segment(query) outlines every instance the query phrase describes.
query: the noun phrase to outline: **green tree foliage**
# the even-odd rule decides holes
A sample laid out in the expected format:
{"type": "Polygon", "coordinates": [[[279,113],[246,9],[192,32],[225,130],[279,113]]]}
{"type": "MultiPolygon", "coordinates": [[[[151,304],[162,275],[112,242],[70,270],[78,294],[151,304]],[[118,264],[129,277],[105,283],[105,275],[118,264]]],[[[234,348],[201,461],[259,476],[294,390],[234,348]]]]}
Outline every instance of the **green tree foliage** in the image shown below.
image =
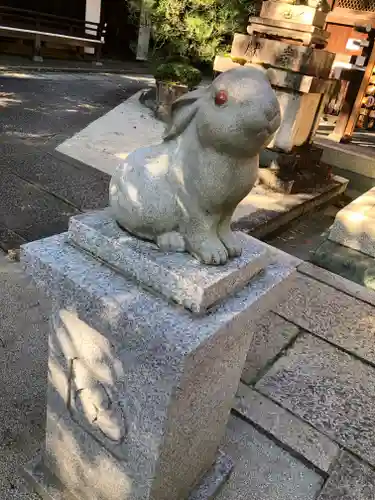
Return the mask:
{"type": "Polygon", "coordinates": [[[152,29],[155,52],[161,49],[164,54],[178,54],[187,56],[194,62],[210,62],[219,51],[228,50],[234,32],[246,32],[246,27],[249,15],[253,14],[259,9],[259,3],[248,3],[253,0],[144,0],[146,8],[149,14],[152,29]]]}

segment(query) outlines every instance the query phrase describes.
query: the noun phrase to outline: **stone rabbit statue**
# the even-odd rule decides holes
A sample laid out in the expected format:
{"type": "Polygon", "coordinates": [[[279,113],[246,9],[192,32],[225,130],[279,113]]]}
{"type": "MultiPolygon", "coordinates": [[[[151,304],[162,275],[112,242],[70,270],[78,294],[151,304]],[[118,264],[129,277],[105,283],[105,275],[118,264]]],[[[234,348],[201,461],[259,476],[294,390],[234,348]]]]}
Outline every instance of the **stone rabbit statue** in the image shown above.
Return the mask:
{"type": "Polygon", "coordinates": [[[241,248],[230,228],[231,218],[238,203],[249,193],[257,179],[259,160],[259,151],[269,143],[280,124],[280,108],[266,71],[256,67],[243,67],[223,73],[215,79],[209,87],[196,90],[186,94],[173,103],[172,118],[161,144],[140,148],[129,155],[124,163],[113,176],[110,185],[110,203],[114,216],[121,227],[139,238],[154,241],[163,251],[187,251],[203,263],[217,265],[223,264],[230,258],[241,255],[241,248]]]}

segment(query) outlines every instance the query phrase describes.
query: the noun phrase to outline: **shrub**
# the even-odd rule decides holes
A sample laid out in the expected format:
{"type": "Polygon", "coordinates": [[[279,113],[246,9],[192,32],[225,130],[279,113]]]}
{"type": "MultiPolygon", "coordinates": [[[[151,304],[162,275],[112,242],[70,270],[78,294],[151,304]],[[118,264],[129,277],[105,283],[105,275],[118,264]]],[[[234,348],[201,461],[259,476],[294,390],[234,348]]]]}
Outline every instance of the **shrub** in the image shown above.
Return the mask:
{"type": "Polygon", "coordinates": [[[177,84],[181,84],[185,85],[190,89],[196,87],[200,83],[202,79],[202,75],[200,71],[192,66],[185,63],[179,62],[168,62],[159,65],[154,73],[154,76],[156,80],[177,84]]]}
{"type": "Polygon", "coordinates": [[[176,54],[175,55],[169,56],[165,58],[165,62],[168,63],[181,63],[186,65],[190,65],[190,61],[188,57],[176,54]]]}

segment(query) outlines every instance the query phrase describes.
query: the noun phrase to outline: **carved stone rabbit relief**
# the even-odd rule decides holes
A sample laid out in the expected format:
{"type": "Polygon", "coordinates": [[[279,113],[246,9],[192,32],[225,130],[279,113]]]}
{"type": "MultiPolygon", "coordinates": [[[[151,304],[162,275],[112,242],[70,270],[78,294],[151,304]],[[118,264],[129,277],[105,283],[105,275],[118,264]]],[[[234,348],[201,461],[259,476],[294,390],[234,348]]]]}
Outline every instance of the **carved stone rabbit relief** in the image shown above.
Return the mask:
{"type": "Polygon", "coordinates": [[[137,237],[153,241],[164,251],[187,251],[203,263],[216,265],[223,264],[230,258],[240,255],[241,249],[230,227],[231,218],[238,203],[249,193],[257,179],[260,150],[269,143],[280,124],[280,108],[266,71],[258,67],[242,67],[224,73],[217,77],[209,87],[196,90],[184,95],[173,104],[171,122],[167,128],[163,143],[138,149],[129,155],[124,164],[115,172],[110,185],[110,203],[115,217],[120,226],[137,237]]]}

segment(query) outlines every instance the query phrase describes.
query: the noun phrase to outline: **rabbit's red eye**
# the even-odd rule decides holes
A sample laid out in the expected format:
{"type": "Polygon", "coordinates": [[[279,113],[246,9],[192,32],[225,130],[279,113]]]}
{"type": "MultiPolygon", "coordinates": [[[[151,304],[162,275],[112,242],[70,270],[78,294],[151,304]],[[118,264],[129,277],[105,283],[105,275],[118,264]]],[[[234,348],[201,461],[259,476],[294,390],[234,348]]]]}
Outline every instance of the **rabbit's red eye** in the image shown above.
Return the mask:
{"type": "Polygon", "coordinates": [[[226,103],[228,99],[228,95],[226,91],[224,90],[220,90],[216,93],[215,98],[215,104],[219,106],[220,106],[226,103]]]}

